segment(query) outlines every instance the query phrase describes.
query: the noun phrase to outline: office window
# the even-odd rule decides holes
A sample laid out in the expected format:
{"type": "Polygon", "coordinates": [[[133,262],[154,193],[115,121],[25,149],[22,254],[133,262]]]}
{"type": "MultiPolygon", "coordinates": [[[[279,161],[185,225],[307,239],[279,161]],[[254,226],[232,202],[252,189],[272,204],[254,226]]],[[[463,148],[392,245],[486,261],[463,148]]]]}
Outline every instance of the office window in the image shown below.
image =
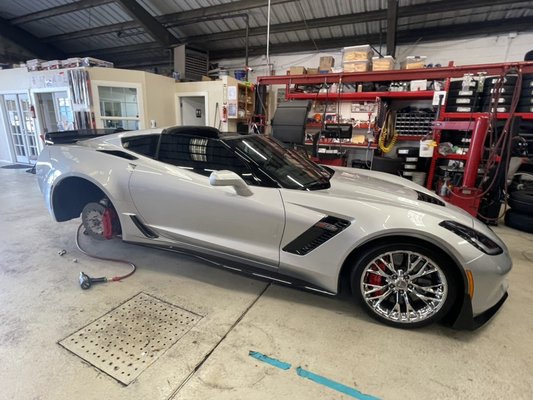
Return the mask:
{"type": "Polygon", "coordinates": [[[101,118],[104,128],[121,128],[127,130],[134,130],[139,129],[139,118],[138,95],[136,88],[120,87],[98,86],[98,90],[100,105],[101,118]]]}

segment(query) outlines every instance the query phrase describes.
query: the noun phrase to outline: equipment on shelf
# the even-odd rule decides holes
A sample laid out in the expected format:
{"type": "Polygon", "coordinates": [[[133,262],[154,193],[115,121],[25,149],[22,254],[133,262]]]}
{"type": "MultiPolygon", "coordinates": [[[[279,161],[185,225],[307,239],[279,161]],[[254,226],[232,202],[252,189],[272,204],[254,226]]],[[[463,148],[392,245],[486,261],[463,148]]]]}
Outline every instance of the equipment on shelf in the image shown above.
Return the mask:
{"type": "Polygon", "coordinates": [[[419,157],[419,147],[410,146],[408,147],[398,147],[396,151],[398,158],[401,163],[401,167],[400,172],[402,177],[411,180],[420,185],[424,185],[427,174],[425,171],[426,169],[426,163],[425,159],[419,157]]]}
{"type": "Polygon", "coordinates": [[[394,119],[394,111],[388,110],[386,114],[384,122],[380,130],[378,142],[379,148],[383,153],[387,153],[392,150],[396,142],[398,137],[398,133],[395,128],[394,119]]]}
{"type": "Polygon", "coordinates": [[[325,124],[325,130],[321,132],[322,136],[327,138],[346,139],[352,139],[352,131],[353,127],[352,124],[339,123],[337,124],[325,124]]]}
{"type": "Polygon", "coordinates": [[[279,104],[272,120],[272,131],[273,137],[288,145],[304,145],[305,141],[305,132],[307,116],[311,107],[311,100],[296,100],[279,104]]]}
{"type": "Polygon", "coordinates": [[[432,124],[435,118],[435,113],[431,112],[424,112],[397,112],[395,126],[398,135],[405,136],[426,136],[432,129],[432,124]]]}

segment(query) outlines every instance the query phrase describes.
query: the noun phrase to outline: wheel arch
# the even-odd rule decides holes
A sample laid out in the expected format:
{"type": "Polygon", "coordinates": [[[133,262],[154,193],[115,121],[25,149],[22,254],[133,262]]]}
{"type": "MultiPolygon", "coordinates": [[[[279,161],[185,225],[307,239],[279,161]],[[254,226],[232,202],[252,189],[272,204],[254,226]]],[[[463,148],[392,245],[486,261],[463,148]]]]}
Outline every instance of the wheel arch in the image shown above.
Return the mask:
{"type": "Polygon", "coordinates": [[[81,176],[66,176],[54,185],[51,195],[51,207],[56,221],[62,222],[77,218],[79,217],[85,205],[90,202],[98,202],[104,198],[110,198],[104,189],[88,178],[81,176]]]}
{"type": "Polygon", "coordinates": [[[361,244],[352,250],[343,263],[339,274],[338,283],[338,291],[345,287],[345,283],[350,281],[350,275],[356,259],[372,248],[384,244],[394,242],[398,242],[426,246],[432,251],[446,258],[449,263],[453,266],[459,282],[461,286],[458,290],[458,294],[451,309],[444,318],[447,322],[454,322],[464,305],[465,297],[464,295],[467,290],[467,277],[457,258],[452,254],[428,239],[404,235],[394,235],[389,235],[373,238],[361,244]]]}

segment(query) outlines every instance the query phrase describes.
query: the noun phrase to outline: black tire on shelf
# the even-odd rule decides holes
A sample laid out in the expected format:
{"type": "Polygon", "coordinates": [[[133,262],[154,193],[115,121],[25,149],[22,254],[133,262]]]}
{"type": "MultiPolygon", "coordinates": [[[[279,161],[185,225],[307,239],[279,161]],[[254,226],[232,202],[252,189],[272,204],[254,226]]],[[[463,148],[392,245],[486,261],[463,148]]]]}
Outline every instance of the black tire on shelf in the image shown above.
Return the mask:
{"type": "MultiPolygon", "coordinates": [[[[447,256],[435,250],[422,245],[398,242],[389,244],[380,244],[368,249],[358,257],[353,267],[350,278],[352,293],[355,299],[360,302],[367,313],[375,319],[385,324],[399,328],[418,328],[439,321],[447,314],[454,303],[460,288],[458,272],[447,256]],[[431,295],[432,300],[419,301],[418,291],[421,286],[431,286],[434,291],[431,295]],[[409,272],[407,268],[407,257],[411,258],[414,268],[409,272]],[[436,268],[429,274],[422,270],[429,264],[436,268]],[[382,296],[384,300],[375,301],[375,296],[382,296]],[[386,267],[384,262],[391,266],[396,273],[386,267]],[[424,276],[423,280],[416,276],[419,272],[424,276]],[[440,287],[439,293],[435,293],[436,287],[440,287]],[[399,304],[399,313],[394,304],[399,304]],[[409,311],[407,304],[414,309],[409,311]],[[384,274],[379,273],[376,268],[380,269],[384,274]],[[381,285],[384,289],[375,289],[381,285]],[[388,312],[391,307],[392,311],[388,312]]],[[[428,292],[424,292],[424,296],[430,296],[428,292]]]]}
{"type": "Polygon", "coordinates": [[[397,155],[400,157],[418,157],[419,155],[419,147],[416,147],[412,146],[410,147],[401,147],[397,148],[397,155]]]}
{"type": "MultiPolygon", "coordinates": [[[[515,89],[515,84],[508,84],[501,86],[501,89],[500,94],[503,95],[512,95],[515,89]]],[[[495,86],[492,85],[488,85],[490,86],[485,86],[483,89],[483,94],[486,95],[490,95],[495,86]]]]}
{"type": "MultiPolygon", "coordinates": [[[[504,77],[504,85],[508,85],[515,84],[515,83],[517,80],[517,76],[508,76],[504,77]]],[[[485,80],[485,85],[493,85],[497,83],[499,78],[500,77],[490,77],[485,80]]]]}
{"type": "Polygon", "coordinates": [[[479,94],[474,90],[469,90],[465,91],[459,90],[450,90],[448,94],[448,99],[450,99],[460,97],[473,98],[477,96],[479,94]]]}
{"type": "Polygon", "coordinates": [[[446,108],[446,112],[457,112],[466,113],[479,112],[481,109],[480,105],[476,105],[475,107],[467,106],[461,106],[455,105],[453,106],[447,106],[446,108]]]}
{"type": "Polygon", "coordinates": [[[529,87],[523,87],[521,91],[521,97],[529,97],[533,96],[533,86],[529,87]]]}
{"type": "Polygon", "coordinates": [[[529,113],[533,112],[533,105],[528,106],[524,105],[525,106],[519,105],[517,108],[516,112],[529,113]]]}
{"type": "Polygon", "coordinates": [[[511,193],[509,198],[508,203],[512,210],[524,214],[528,215],[533,216],[533,191],[526,191],[520,190],[511,193]]]}
{"type": "Polygon", "coordinates": [[[524,91],[529,89],[533,89],[533,80],[526,80],[528,81],[523,81],[522,84],[521,90],[524,91]]]}
{"type": "Polygon", "coordinates": [[[529,106],[529,105],[533,106],[533,96],[522,96],[520,99],[518,104],[521,106],[529,106]]]}
{"type": "MultiPolygon", "coordinates": [[[[454,90],[457,91],[461,90],[463,87],[463,81],[461,80],[457,80],[459,81],[454,81],[450,82],[450,86],[449,87],[450,91],[454,90]]],[[[472,82],[471,80],[468,86],[470,89],[475,90],[477,87],[478,81],[473,80],[472,82]]]]}
{"type": "Polygon", "coordinates": [[[457,96],[459,97],[450,98],[448,99],[447,104],[451,106],[472,106],[480,103],[480,99],[479,99],[474,96],[457,96]]]}
{"type": "Polygon", "coordinates": [[[506,212],[505,217],[505,222],[506,226],[522,231],[529,233],[533,233],[533,216],[520,213],[511,209],[506,212]]]}

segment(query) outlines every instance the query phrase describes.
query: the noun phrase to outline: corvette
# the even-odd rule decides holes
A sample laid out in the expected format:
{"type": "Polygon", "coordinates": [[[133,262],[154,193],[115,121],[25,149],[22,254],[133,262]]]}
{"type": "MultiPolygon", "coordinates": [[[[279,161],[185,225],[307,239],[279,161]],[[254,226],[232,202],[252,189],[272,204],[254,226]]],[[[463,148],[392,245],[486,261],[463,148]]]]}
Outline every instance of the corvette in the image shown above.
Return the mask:
{"type": "Polygon", "coordinates": [[[269,136],[257,135],[222,136],[217,129],[206,127],[172,127],[159,129],[98,135],[47,134],[45,147],[39,157],[36,168],[39,185],[50,213],[58,223],[81,217],[87,233],[99,240],[119,235],[123,241],[194,254],[226,268],[276,282],[327,295],[335,295],[345,286],[372,317],[386,324],[402,328],[419,327],[441,320],[457,328],[474,329],[489,320],[507,299],[506,276],[512,265],[506,246],[488,227],[460,209],[443,201],[433,193],[418,185],[394,175],[359,169],[319,166],[269,136]]]}

